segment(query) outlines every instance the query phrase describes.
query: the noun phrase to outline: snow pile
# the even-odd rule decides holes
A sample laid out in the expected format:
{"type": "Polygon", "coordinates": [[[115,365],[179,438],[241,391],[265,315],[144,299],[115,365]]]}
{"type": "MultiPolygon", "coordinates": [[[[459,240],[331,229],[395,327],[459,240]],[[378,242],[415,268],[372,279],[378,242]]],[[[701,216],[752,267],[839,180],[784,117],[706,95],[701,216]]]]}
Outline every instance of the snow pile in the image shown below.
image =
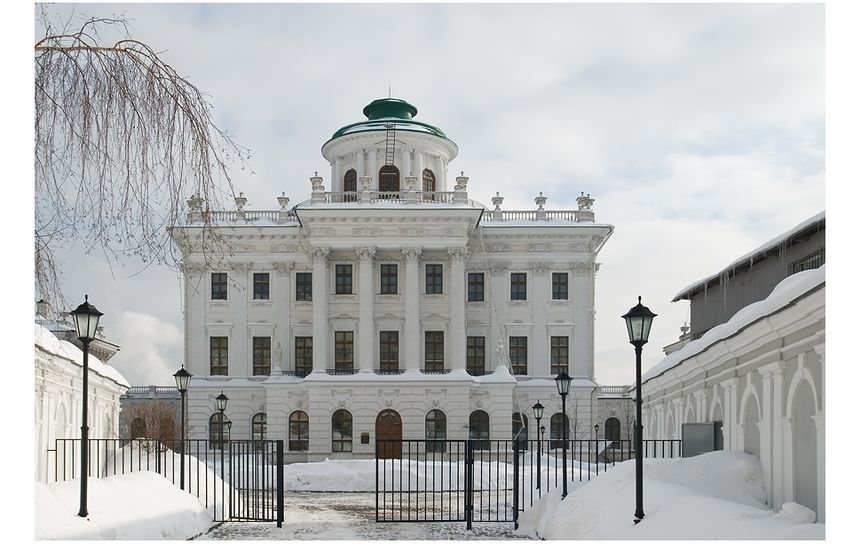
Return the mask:
{"type": "Polygon", "coordinates": [[[375,479],[376,469],[374,460],[327,460],[322,462],[296,463],[284,466],[284,483],[285,491],[332,491],[351,492],[357,491],[370,492],[375,491],[375,479]]]}
{"type": "Polygon", "coordinates": [[[80,504],[80,482],[76,480],[52,484],[36,483],[35,539],[87,540],[103,539],[122,540],[159,539],[184,540],[208,530],[212,523],[212,516],[196,497],[179,489],[164,478],[152,472],[138,472],[105,478],[91,478],[88,482],[88,518],[82,518],[77,515],[80,504]]]}
{"type": "Polygon", "coordinates": [[[624,462],[571,491],[564,502],[560,500],[561,492],[557,489],[545,496],[531,509],[521,514],[518,534],[546,539],[619,539],[623,540],[658,539],[825,539],[825,525],[811,523],[813,512],[797,504],[788,504],[777,514],[765,505],[761,470],[756,457],[736,452],[715,452],[691,458],[667,460],[649,459],[644,461],[644,505],[645,517],[641,523],[634,525],[634,460],[624,462]]]}
{"type": "MultiPolygon", "coordinates": [[[[79,366],[83,366],[83,351],[73,344],[67,341],[58,338],[46,328],[36,322],[34,338],[36,346],[50,353],[69,360],[73,363],[79,366]]],[[[104,363],[90,352],[88,359],[88,366],[89,370],[113,381],[122,386],[130,387],[130,385],[123,375],[116,369],[104,363]]]]}

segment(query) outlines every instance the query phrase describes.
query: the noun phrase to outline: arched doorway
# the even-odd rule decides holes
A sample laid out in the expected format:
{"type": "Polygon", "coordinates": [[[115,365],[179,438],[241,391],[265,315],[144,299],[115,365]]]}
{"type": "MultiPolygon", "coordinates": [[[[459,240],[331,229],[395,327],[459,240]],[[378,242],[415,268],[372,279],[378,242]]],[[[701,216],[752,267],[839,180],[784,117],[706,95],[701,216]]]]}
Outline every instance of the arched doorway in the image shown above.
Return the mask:
{"type": "Polygon", "coordinates": [[[401,458],[402,423],[400,416],[395,410],[387,409],[380,412],[376,418],[375,431],[377,442],[377,457],[385,459],[390,458],[401,458]]]}
{"type": "Polygon", "coordinates": [[[605,440],[612,441],[611,447],[619,447],[619,441],[621,438],[621,428],[619,419],[615,417],[610,417],[605,421],[604,436],[605,440]]]}
{"type": "Polygon", "coordinates": [[[472,412],[469,418],[469,438],[475,441],[474,448],[480,450],[490,450],[489,431],[489,416],[485,411],[479,410],[472,412]]]}
{"type": "Polygon", "coordinates": [[[379,171],[379,175],[378,179],[379,183],[379,192],[396,192],[400,191],[400,173],[397,167],[393,165],[384,165],[379,171]]]}
{"type": "Polygon", "coordinates": [[[792,431],[793,501],[818,512],[817,434],[813,418],[816,412],[815,398],[811,388],[804,380],[798,387],[795,401],[792,406],[792,431]]]}
{"type": "MultiPolygon", "coordinates": [[[[350,192],[357,192],[357,173],[355,169],[349,169],[345,174],[343,180],[343,190],[345,193],[350,192]]],[[[344,195],[344,200],[347,202],[351,202],[356,201],[356,195],[344,195]]]]}

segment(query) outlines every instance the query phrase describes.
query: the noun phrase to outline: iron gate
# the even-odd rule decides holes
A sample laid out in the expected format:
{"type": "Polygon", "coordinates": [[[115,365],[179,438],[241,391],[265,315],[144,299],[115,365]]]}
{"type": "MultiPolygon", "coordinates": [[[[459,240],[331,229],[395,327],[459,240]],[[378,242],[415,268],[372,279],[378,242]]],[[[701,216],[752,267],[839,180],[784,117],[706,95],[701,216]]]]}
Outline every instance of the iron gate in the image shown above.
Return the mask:
{"type": "MultiPolygon", "coordinates": [[[[199,498],[212,513],[214,522],[231,521],[254,521],[275,522],[281,528],[284,517],[283,459],[284,455],[284,440],[225,440],[223,449],[218,441],[203,440],[105,439],[89,439],[88,478],[98,478],[144,471],[154,472],[199,498]]],[[[80,470],[80,439],[55,439],[55,448],[47,450],[48,460],[45,482],[59,482],[77,478],[80,470]]]]}
{"type": "MultiPolygon", "coordinates": [[[[517,530],[519,513],[531,506],[552,489],[561,486],[564,477],[573,482],[588,481],[610,467],[634,457],[633,443],[628,440],[568,440],[563,451],[563,440],[487,440],[377,439],[376,444],[376,496],[375,505],[377,522],[466,522],[468,530],[474,522],[513,522],[517,530]],[[568,468],[563,472],[563,454],[568,468]]],[[[681,457],[681,440],[644,440],[644,458],[681,457]]]]}

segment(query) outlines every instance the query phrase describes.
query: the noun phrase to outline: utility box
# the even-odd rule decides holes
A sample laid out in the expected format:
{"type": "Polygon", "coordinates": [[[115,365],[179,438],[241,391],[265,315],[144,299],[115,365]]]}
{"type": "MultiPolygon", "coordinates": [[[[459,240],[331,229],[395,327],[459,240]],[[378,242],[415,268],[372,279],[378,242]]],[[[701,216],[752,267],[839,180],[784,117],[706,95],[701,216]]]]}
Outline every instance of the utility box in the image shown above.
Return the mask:
{"type": "Polygon", "coordinates": [[[721,422],[712,422],[708,423],[687,423],[682,425],[682,457],[692,457],[700,454],[719,450],[723,448],[723,444],[721,426],[721,422]]]}

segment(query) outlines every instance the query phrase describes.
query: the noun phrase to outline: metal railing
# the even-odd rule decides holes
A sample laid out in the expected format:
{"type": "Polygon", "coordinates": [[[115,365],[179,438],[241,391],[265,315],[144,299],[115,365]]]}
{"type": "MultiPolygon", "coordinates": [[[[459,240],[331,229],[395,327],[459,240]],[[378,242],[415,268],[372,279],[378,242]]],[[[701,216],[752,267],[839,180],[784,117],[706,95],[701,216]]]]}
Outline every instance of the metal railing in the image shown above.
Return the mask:
{"type": "Polygon", "coordinates": [[[295,371],[297,370],[282,370],[282,376],[290,376],[300,378],[304,378],[309,375],[311,371],[309,370],[295,371]]]}
{"type": "Polygon", "coordinates": [[[455,202],[455,191],[354,191],[331,191],[324,193],[323,202],[328,203],[345,203],[366,202],[370,203],[389,202],[405,203],[412,202],[449,204],[455,202]]]}
{"type": "MultiPolygon", "coordinates": [[[[283,440],[226,440],[222,442],[206,440],[104,439],[88,439],[89,452],[87,468],[88,478],[101,478],[144,471],[158,473],[175,485],[198,497],[211,512],[213,521],[275,521],[280,528],[283,522],[284,500],[283,470],[284,458],[283,440]]],[[[76,479],[80,474],[80,439],[56,439],[54,449],[47,449],[46,482],[61,482],[76,479]],[[51,459],[53,455],[53,475],[51,459]]]]}
{"type": "MultiPolygon", "coordinates": [[[[375,451],[376,463],[375,507],[377,522],[466,521],[468,530],[474,521],[514,522],[517,529],[518,513],[532,506],[546,493],[562,485],[564,476],[570,482],[589,481],[619,463],[635,457],[633,442],[629,440],[569,440],[565,451],[567,472],[563,474],[563,444],[561,440],[492,440],[488,439],[448,440],[418,439],[393,440],[377,439],[375,451]]],[[[681,457],[681,440],[644,440],[644,457],[681,457]]]]}

